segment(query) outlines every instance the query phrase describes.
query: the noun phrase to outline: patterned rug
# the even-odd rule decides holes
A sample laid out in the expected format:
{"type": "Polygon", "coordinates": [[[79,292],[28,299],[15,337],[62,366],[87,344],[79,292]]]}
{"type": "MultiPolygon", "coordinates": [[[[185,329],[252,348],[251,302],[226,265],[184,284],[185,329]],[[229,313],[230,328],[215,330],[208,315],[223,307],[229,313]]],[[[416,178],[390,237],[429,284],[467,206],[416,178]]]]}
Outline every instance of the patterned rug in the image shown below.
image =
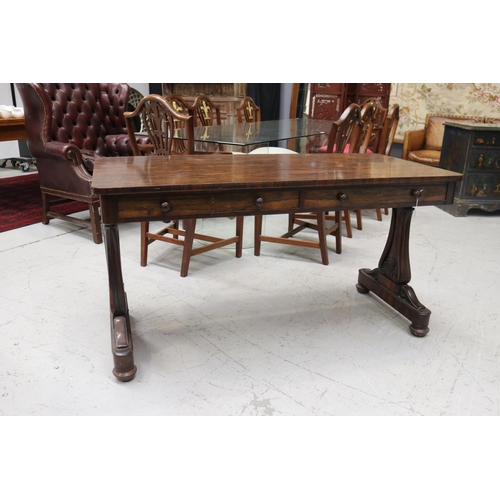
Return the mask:
{"type": "MultiPolygon", "coordinates": [[[[0,179],[0,232],[7,231],[21,227],[41,222],[42,220],[42,199],[39,184],[38,173],[0,179]]],[[[58,203],[57,212],[67,215],[68,214],[78,212],[89,208],[86,204],[74,201],[58,203]]]]}

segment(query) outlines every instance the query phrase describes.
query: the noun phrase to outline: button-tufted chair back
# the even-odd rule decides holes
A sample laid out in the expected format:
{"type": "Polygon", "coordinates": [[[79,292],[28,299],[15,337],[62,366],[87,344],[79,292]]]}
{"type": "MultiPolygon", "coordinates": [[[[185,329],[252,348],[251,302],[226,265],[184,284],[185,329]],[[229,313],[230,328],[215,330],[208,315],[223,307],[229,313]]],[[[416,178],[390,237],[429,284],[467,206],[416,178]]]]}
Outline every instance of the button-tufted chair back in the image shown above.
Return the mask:
{"type": "MultiPolygon", "coordinates": [[[[94,241],[99,244],[102,240],[98,207],[98,197],[92,194],[91,182],[95,156],[125,156],[132,155],[124,117],[128,102],[130,87],[125,83],[22,83],[16,84],[22,99],[25,113],[25,126],[28,144],[31,153],[36,160],[43,200],[43,221],[46,225],[51,218],[63,218],[69,220],[67,216],[62,217],[50,208],[54,197],[83,201],[89,204],[94,241]]],[[[142,137],[137,139],[139,143],[147,142],[148,138],[142,137]]]]}
{"type": "MultiPolygon", "coordinates": [[[[40,116],[32,116],[27,125],[28,143],[37,142],[34,133],[43,142],[54,141],[73,144],[81,150],[91,151],[100,156],[118,156],[132,154],[128,147],[128,137],[123,114],[126,110],[128,100],[129,88],[128,84],[92,83],[45,83],[32,85],[43,106],[43,124],[40,137],[40,116]]],[[[28,96],[20,90],[25,108],[30,108],[34,95],[28,96]]],[[[36,158],[36,153],[32,152],[36,158]]]]}

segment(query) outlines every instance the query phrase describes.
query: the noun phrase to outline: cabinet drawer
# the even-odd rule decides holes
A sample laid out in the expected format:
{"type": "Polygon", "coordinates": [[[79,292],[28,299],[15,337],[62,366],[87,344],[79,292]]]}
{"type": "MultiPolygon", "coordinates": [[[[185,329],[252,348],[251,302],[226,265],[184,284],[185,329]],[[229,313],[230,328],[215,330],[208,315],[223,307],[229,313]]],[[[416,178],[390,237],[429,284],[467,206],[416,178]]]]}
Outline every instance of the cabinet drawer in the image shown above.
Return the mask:
{"type": "Polygon", "coordinates": [[[483,174],[468,174],[464,182],[462,182],[462,192],[461,197],[465,199],[474,199],[479,201],[492,200],[500,200],[500,174],[483,174]]]}
{"type": "Polygon", "coordinates": [[[264,191],[245,192],[197,194],[155,193],[125,196],[121,196],[117,200],[118,221],[162,220],[166,218],[170,219],[195,217],[199,216],[206,217],[221,215],[227,216],[233,214],[250,214],[264,211],[283,212],[297,210],[299,206],[299,190],[286,190],[264,191]]]}
{"type": "Polygon", "coordinates": [[[500,147],[500,133],[498,130],[494,131],[485,131],[475,131],[473,137],[473,146],[485,146],[500,147]]]}
{"type": "Polygon", "coordinates": [[[418,200],[418,205],[433,204],[442,204],[446,203],[447,197],[447,185],[441,185],[419,186],[417,184],[414,188],[404,187],[377,187],[321,189],[308,191],[304,193],[303,204],[303,208],[307,210],[319,209],[332,210],[336,208],[354,208],[359,209],[376,207],[387,207],[410,206],[415,204],[415,200],[414,190],[422,191],[418,200]]]}
{"type": "Polygon", "coordinates": [[[500,172],[500,149],[493,149],[487,150],[483,149],[477,150],[472,151],[467,166],[468,170],[477,172],[480,171],[491,170],[500,172]]]}

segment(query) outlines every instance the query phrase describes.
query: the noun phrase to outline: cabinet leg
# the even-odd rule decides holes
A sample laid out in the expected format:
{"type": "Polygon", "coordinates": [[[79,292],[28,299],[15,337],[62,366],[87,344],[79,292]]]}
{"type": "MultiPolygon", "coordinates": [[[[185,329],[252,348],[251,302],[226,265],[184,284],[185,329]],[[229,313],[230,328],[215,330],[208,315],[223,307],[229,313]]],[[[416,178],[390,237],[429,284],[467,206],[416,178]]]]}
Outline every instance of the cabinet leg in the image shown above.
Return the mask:
{"type": "Polygon", "coordinates": [[[412,287],[408,285],[411,278],[411,274],[409,254],[409,239],[411,219],[413,212],[413,207],[393,208],[390,230],[385,248],[380,259],[378,268],[372,270],[363,268],[359,270],[357,289],[359,293],[367,293],[371,291],[411,321],[410,332],[417,337],[424,337],[429,331],[428,327],[431,311],[420,303],[412,287]]]}
{"type": "Polygon", "coordinates": [[[113,373],[118,380],[123,381],[128,381],[134,378],[137,369],[134,363],[132,336],[127,300],[123,281],[118,228],[116,224],[104,224],[104,239],[107,262],[110,297],[110,310],[111,342],[114,365],[113,373]]]}

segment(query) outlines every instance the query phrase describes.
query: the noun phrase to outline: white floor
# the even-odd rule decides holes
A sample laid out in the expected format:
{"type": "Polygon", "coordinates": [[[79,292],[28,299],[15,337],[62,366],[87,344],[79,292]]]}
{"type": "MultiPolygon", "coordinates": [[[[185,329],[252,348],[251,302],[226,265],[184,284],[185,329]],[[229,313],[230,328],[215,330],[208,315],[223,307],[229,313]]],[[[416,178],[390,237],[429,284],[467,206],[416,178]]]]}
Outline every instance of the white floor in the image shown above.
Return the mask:
{"type": "MultiPolygon", "coordinates": [[[[132,320],[137,376],[129,383],[119,383],[112,374],[112,357],[110,348],[107,277],[104,246],[93,244],[90,232],[58,220],[0,233],[1,282],[0,297],[0,415],[289,415],[319,416],[328,415],[500,415],[499,311],[500,269],[498,264],[500,244],[499,214],[470,213],[467,218],[456,218],[435,207],[419,207],[411,228],[412,284],[421,302],[432,311],[429,334],[423,339],[410,335],[408,321],[372,295],[356,293],[357,269],[376,267],[386,239],[390,218],[377,222],[372,211],[364,212],[362,232],[355,230],[353,239],[343,238],[343,255],[336,255],[332,238],[329,267],[321,265],[318,250],[263,243],[262,256],[254,257],[252,247],[245,248],[242,259],[236,259],[231,249],[222,249],[192,258],[189,277],[179,277],[180,251],[171,245],[153,244],[147,268],[139,266],[139,233],[137,224],[120,225],[123,271],[132,320]]],[[[269,216],[266,221],[266,232],[274,235],[285,229],[284,216],[269,216]]],[[[219,223],[232,229],[233,221],[225,220],[219,223]]],[[[247,218],[247,230],[251,236],[252,219],[247,218]]]]}

